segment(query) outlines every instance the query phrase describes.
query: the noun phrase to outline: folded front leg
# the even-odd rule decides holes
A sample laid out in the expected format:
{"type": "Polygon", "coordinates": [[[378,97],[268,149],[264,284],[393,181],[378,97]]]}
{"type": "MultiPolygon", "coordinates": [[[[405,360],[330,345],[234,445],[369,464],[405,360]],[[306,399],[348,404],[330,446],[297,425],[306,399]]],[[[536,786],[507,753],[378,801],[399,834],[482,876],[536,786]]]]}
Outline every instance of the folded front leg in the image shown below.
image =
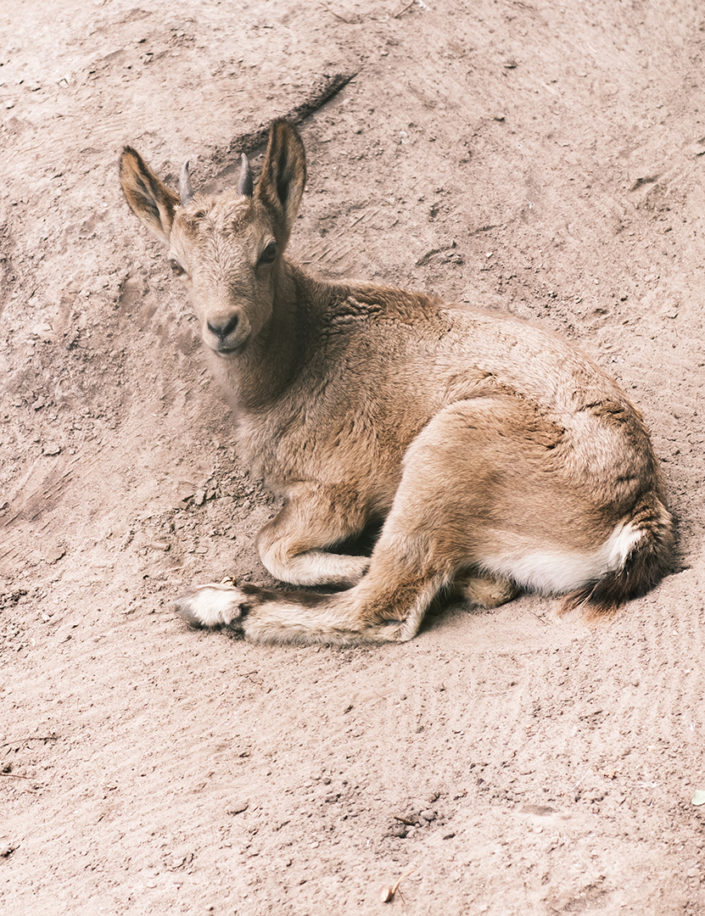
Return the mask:
{"type": "Polygon", "coordinates": [[[325,550],[362,532],[367,521],[367,512],[356,492],[344,485],[335,488],[309,483],[299,483],[288,492],[286,503],[278,515],[261,530],[256,542],[263,565],[275,578],[288,583],[301,586],[322,585],[348,587],[359,581],[369,566],[368,557],[329,552],[325,550]]]}

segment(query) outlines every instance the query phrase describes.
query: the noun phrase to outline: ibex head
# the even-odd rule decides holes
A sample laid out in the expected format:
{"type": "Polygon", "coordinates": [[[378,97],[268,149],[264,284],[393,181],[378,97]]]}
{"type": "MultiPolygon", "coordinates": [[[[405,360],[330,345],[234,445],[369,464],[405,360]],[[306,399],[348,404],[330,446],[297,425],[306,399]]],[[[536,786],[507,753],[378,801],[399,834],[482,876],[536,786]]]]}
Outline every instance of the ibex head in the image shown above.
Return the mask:
{"type": "Polygon", "coordinates": [[[129,206],[145,225],[168,245],[170,263],[174,272],[190,282],[203,340],[214,351],[224,357],[237,355],[267,327],[272,315],[276,286],[282,255],[298,210],[306,179],[305,155],[302,142],[295,128],[285,121],[275,121],[272,126],[260,179],[254,189],[248,161],[244,155],[237,189],[216,195],[194,193],[187,162],[182,170],[178,195],[162,183],[133,148],[125,147],[120,160],[120,182],[129,206]]]}

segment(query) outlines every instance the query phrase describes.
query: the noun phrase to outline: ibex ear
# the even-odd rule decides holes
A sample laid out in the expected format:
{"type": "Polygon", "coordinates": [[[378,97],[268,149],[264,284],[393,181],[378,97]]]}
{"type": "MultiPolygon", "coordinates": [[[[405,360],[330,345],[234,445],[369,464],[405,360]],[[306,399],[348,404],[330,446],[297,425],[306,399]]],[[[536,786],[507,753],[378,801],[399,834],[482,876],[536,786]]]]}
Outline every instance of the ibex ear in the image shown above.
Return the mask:
{"type": "Polygon", "coordinates": [[[254,196],[259,199],[271,213],[274,219],[274,228],[277,240],[281,246],[286,243],[300,204],[306,180],[306,168],[304,147],[299,134],[293,126],[284,120],[276,120],[271,127],[267,149],[261,175],[254,196]]]}
{"type": "Polygon", "coordinates": [[[138,153],[130,147],[125,147],[120,158],[120,183],[128,204],[132,210],[149,229],[164,241],[168,243],[173,221],[174,208],[179,204],[179,197],[164,185],[152,172],[138,153]]]}

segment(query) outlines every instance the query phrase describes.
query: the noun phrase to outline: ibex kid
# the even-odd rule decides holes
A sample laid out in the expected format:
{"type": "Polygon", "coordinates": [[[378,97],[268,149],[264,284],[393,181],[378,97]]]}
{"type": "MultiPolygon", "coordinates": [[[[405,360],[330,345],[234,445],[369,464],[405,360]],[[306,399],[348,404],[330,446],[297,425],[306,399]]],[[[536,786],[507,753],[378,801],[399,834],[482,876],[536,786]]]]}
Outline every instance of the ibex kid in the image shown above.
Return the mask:
{"type": "Polygon", "coordinates": [[[338,591],[274,590],[245,585],[215,583],[196,588],[177,602],[178,611],[193,625],[233,627],[256,642],[349,644],[412,639],[430,603],[443,588],[461,585],[472,602],[494,607],[524,589],[565,597],[564,608],[582,605],[594,613],[606,612],[655,585],[670,564],[673,541],[672,520],[665,506],[660,472],[642,418],[616,383],[584,355],[554,335],[506,315],[445,304],[435,297],[372,284],[320,281],[286,258],[285,249],[304,189],[306,172],[303,142],[291,124],[279,120],[272,125],[261,175],[255,187],[245,157],[238,189],[215,195],[193,194],[185,166],[179,196],[161,182],[132,148],[123,150],[120,169],[122,189],[133,212],[168,245],[171,267],[189,282],[207,353],[233,408],[240,459],[284,500],[283,509],[259,534],[258,547],[263,564],[275,578],[295,586],[334,586],[338,591]],[[384,523],[370,558],[336,552],[335,548],[376,520],[384,523]]]}

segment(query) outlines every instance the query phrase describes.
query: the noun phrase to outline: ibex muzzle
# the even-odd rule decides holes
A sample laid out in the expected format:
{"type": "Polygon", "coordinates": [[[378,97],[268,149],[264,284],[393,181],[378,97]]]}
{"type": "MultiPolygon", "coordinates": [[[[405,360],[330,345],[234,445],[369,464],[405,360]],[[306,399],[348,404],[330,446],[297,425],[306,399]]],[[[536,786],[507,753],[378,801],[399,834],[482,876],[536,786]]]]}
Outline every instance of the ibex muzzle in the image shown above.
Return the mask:
{"type": "Polygon", "coordinates": [[[335,586],[338,592],[268,590],[249,585],[211,584],[193,590],[177,602],[178,611],[194,626],[229,626],[260,642],[350,644],[413,638],[433,597],[442,589],[461,589],[468,599],[490,607],[509,600],[522,589],[565,595],[564,610],[581,605],[593,613],[609,612],[655,585],[670,565],[674,538],[657,462],[642,418],[616,383],[567,342],[512,317],[444,304],[435,297],[362,283],[332,283],[313,278],[283,256],[304,188],[306,173],[303,144],[291,124],[273,123],[260,179],[255,186],[245,159],[237,190],[212,196],[194,193],[188,169],[183,170],[179,196],[165,186],[132,148],[124,149],[120,166],[121,184],[130,207],[167,245],[174,270],[189,280],[204,342],[215,355],[213,366],[235,410],[235,434],[242,460],[285,500],[281,512],[259,533],[258,546],[264,566],[278,579],[299,586],[335,586]],[[336,552],[336,546],[361,532],[373,520],[384,524],[370,558],[336,552]]]}

